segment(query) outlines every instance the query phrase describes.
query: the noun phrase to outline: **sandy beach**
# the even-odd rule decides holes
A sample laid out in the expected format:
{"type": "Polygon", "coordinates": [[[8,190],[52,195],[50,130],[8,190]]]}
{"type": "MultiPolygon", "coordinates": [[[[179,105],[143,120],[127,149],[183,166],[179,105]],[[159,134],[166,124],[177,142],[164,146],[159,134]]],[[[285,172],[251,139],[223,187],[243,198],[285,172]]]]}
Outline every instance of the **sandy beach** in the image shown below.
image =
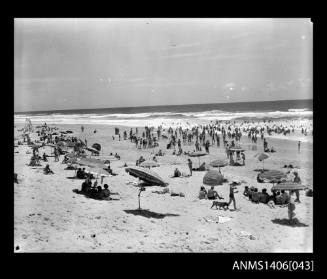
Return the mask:
{"type": "MultiPolygon", "coordinates": [[[[55,174],[51,175],[43,175],[44,161],[41,167],[27,167],[31,154],[31,148],[26,145],[15,147],[14,162],[19,184],[14,183],[14,234],[15,252],[253,252],[313,252],[313,198],[305,196],[301,190],[301,203],[296,205],[295,213],[300,223],[294,226],[287,225],[283,220],[287,218],[287,208],[277,206],[273,210],[263,203],[255,204],[250,202],[243,194],[245,184],[260,189],[267,188],[269,193],[272,184],[258,183],[256,179],[257,171],[262,165],[253,156],[262,150],[262,141],[258,139],[257,150],[253,150],[252,144],[246,136],[242,137],[241,144],[245,150],[246,160],[245,166],[227,166],[221,169],[223,174],[229,181],[237,180],[244,182],[237,187],[238,191],[235,195],[238,211],[210,209],[212,200],[198,200],[198,194],[205,172],[193,172],[193,177],[171,178],[175,167],[188,174],[187,155],[176,156],[171,154],[173,150],[166,150],[167,140],[160,139],[158,147],[138,150],[130,140],[113,140],[115,126],[107,125],[84,125],[85,131],[81,133],[80,125],[50,124],[62,130],[73,130],[76,137],[86,138],[89,144],[100,143],[102,148],[99,158],[104,158],[111,152],[119,154],[122,158],[111,162],[111,167],[118,175],[103,178],[111,191],[119,193],[119,200],[99,201],[74,193],[72,189],[80,189],[83,180],[69,179],[74,176],[74,170],[63,170],[67,166],[61,163],[63,155],[57,163],[51,156],[48,163],[55,174]],[[123,165],[135,166],[135,162],[142,154],[145,159],[151,159],[160,148],[165,152],[165,156],[157,157],[160,167],[153,168],[169,185],[170,192],[183,193],[185,197],[154,193],[162,188],[158,186],[148,187],[141,195],[141,214],[138,210],[138,188],[130,183],[137,180],[125,172],[123,165]],[[95,128],[98,133],[92,133],[95,128]]],[[[292,164],[299,167],[298,171],[303,184],[312,186],[312,139],[302,143],[299,153],[296,140],[268,138],[269,144],[277,150],[265,163],[265,168],[270,169],[283,170],[283,165],[292,164]]],[[[201,162],[208,163],[214,159],[227,157],[223,145],[210,147],[210,154],[200,158],[201,162]]],[[[219,194],[228,202],[229,186],[226,182],[224,185],[215,187],[219,194]]],[[[39,154],[51,153],[50,147],[42,147],[39,154]]],[[[24,124],[15,124],[15,136],[21,134],[17,130],[22,128],[24,124]]],[[[195,148],[193,144],[189,146],[183,146],[184,151],[191,151],[195,148]]],[[[121,131],[129,131],[130,127],[120,126],[121,131]]],[[[193,158],[194,167],[198,165],[198,158],[193,158]]],[[[30,139],[38,139],[35,132],[30,139]]]]}

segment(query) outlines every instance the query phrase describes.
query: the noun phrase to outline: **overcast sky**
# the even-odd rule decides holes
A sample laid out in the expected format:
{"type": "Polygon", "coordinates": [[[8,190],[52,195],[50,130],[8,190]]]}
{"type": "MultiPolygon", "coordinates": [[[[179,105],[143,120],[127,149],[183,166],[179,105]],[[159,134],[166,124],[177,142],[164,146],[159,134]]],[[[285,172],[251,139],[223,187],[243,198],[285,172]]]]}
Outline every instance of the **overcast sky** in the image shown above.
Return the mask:
{"type": "Polygon", "coordinates": [[[23,111],[90,108],[100,108],[155,105],[259,101],[294,99],[312,99],[312,24],[310,19],[170,19],[15,19],[15,31],[14,42],[15,60],[14,107],[16,112],[23,111]]]}

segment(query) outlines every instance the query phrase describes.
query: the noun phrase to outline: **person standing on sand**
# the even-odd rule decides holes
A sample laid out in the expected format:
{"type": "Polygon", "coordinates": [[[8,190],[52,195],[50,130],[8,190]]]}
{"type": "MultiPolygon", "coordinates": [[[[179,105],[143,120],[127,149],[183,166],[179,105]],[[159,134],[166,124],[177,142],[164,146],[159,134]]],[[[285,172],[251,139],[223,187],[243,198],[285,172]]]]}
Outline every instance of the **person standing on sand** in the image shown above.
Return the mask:
{"type": "Polygon", "coordinates": [[[301,141],[298,141],[298,152],[300,152],[300,149],[301,141]]]}
{"type": "Polygon", "coordinates": [[[293,199],[292,195],[289,200],[289,202],[287,206],[288,206],[288,211],[289,223],[292,224],[293,222],[293,218],[294,218],[296,214],[294,213],[295,207],[296,209],[293,199]]]}
{"type": "Polygon", "coordinates": [[[191,159],[188,159],[188,165],[190,172],[191,177],[192,175],[192,167],[193,163],[192,163],[191,159]]]}
{"type": "Polygon", "coordinates": [[[245,165],[245,155],[243,151],[241,154],[241,156],[243,161],[243,165],[245,165]]]}
{"type": "Polygon", "coordinates": [[[236,203],[234,195],[234,193],[237,193],[238,191],[233,192],[235,191],[233,190],[237,188],[231,183],[230,186],[230,192],[229,197],[230,199],[228,205],[230,205],[233,200],[233,202],[234,210],[238,209],[236,207],[236,203]]]}
{"type": "Polygon", "coordinates": [[[81,131],[84,132],[84,126],[82,124],[81,129],[81,131]]]}
{"type": "MultiPolygon", "coordinates": [[[[299,177],[297,172],[293,172],[294,176],[295,176],[293,182],[298,183],[299,183],[300,185],[301,181],[300,177],[299,177]]],[[[300,201],[299,196],[300,198],[299,190],[295,190],[296,198],[294,202],[296,202],[300,203],[300,201]]]]}

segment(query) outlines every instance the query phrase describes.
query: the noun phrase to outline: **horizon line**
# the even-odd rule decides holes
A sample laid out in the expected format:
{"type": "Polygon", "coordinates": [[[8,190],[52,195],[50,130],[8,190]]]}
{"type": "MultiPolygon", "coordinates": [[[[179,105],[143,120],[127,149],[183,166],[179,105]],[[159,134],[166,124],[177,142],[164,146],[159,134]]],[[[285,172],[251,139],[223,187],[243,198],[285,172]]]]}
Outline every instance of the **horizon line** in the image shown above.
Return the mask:
{"type": "Polygon", "coordinates": [[[138,106],[117,107],[88,108],[84,108],[64,109],[60,109],[40,110],[24,111],[20,111],[14,112],[14,114],[33,113],[51,112],[62,111],[68,111],[89,110],[95,110],[116,109],[121,109],[136,108],[140,108],[161,107],[165,107],[183,106],[202,105],[207,105],[224,104],[228,104],[249,103],[257,103],[272,102],[293,101],[313,101],[313,97],[312,99],[296,99],[278,100],[260,101],[234,102],[230,102],[210,103],[194,103],[190,104],[164,105],[158,105],[138,106]]]}

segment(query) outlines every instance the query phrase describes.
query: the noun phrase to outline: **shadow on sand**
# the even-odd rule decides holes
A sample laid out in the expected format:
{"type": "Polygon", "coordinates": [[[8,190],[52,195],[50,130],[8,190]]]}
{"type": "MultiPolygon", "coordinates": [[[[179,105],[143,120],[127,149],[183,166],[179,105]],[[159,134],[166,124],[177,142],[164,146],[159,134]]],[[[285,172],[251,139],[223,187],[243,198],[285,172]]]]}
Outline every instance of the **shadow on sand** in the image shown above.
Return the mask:
{"type": "Polygon", "coordinates": [[[300,222],[297,218],[294,218],[291,223],[290,223],[289,219],[283,218],[285,219],[275,219],[271,221],[276,224],[288,226],[293,227],[308,227],[308,225],[300,222]]]}
{"type": "MultiPolygon", "coordinates": [[[[77,194],[79,194],[85,196],[86,198],[96,200],[103,201],[120,200],[119,198],[106,197],[104,198],[99,198],[95,196],[93,196],[87,193],[85,193],[77,189],[73,189],[72,191],[77,194]]],[[[118,194],[116,193],[112,193],[116,195],[118,194]]]]}
{"type": "Polygon", "coordinates": [[[128,214],[139,215],[144,217],[149,218],[163,219],[163,218],[171,216],[171,217],[176,216],[181,216],[178,214],[172,214],[168,213],[164,214],[153,212],[149,210],[145,209],[134,209],[132,210],[123,210],[128,214]]]}

